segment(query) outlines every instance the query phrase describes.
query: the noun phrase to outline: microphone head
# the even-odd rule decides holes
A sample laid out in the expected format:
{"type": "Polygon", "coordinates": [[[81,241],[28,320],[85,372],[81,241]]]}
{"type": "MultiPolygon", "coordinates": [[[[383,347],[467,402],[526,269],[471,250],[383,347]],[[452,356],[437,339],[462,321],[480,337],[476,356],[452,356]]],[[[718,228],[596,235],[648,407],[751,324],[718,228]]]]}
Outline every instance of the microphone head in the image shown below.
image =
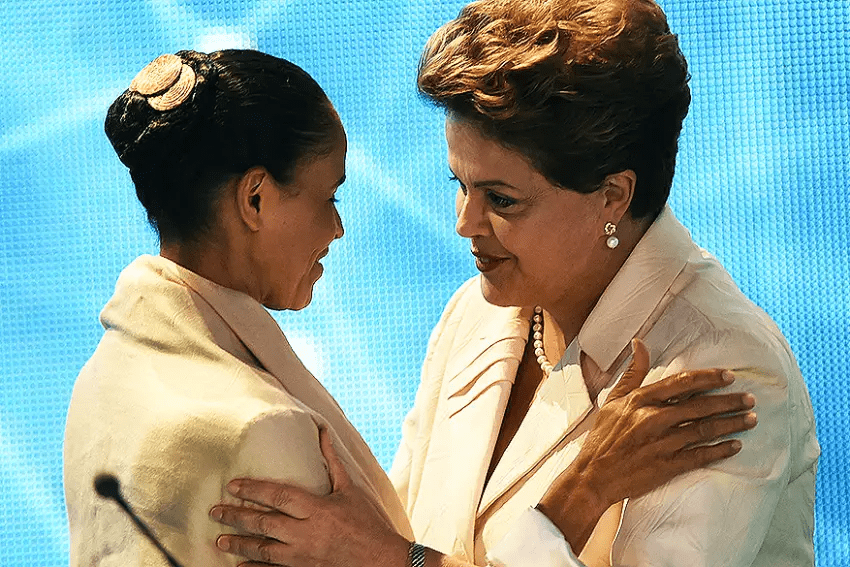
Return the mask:
{"type": "Polygon", "coordinates": [[[110,498],[117,501],[121,501],[120,490],[120,485],[118,479],[113,475],[109,473],[101,473],[94,478],[94,489],[101,497],[110,498]]]}

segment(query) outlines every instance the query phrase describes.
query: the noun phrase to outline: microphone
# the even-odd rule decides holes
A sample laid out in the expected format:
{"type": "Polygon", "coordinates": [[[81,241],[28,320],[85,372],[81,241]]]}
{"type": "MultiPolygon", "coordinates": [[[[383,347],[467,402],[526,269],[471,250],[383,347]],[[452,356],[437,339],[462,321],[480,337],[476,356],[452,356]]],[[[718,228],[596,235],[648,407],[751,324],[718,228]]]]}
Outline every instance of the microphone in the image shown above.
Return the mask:
{"type": "Polygon", "coordinates": [[[96,476],[94,480],[94,489],[101,497],[114,500],[120,506],[133,522],[139,530],[163,555],[166,559],[171,567],[183,567],[163,546],[156,537],[132,509],[121,494],[119,481],[114,475],[107,473],[103,473],[96,476]]]}

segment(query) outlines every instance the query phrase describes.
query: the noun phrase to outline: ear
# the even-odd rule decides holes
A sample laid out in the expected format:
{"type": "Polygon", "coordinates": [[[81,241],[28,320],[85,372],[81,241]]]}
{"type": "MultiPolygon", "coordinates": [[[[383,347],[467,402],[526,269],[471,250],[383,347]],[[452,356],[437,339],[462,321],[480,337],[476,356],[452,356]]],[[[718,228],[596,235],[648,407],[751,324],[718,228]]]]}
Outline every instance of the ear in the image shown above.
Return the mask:
{"type": "Polygon", "coordinates": [[[608,222],[619,223],[628,210],[634,195],[636,183],[636,174],[631,170],[624,170],[624,171],[607,176],[603,182],[602,189],[602,194],[605,199],[605,208],[608,222]]]}
{"type": "Polygon", "coordinates": [[[264,167],[253,167],[244,173],[237,181],[235,193],[236,207],[240,218],[250,231],[255,232],[262,227],[262,212],[265,204],[263,200],[267,198],[269,189],[276,189],[273,186],[274,180],[264,167]]]}

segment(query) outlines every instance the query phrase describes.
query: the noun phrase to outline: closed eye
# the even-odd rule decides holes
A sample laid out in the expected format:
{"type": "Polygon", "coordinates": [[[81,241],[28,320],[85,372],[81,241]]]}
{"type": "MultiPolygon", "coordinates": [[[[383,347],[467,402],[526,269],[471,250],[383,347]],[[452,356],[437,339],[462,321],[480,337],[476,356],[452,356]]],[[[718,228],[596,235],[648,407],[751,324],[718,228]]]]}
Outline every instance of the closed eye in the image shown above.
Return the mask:
{"type": "Polygon", "coordinates": [[[517,203],[516,199],[509,198],[492,191],[488,191],[486,194],[488,200],[492,203],[494,207],[501,209],[509,208],[517,203]]]}

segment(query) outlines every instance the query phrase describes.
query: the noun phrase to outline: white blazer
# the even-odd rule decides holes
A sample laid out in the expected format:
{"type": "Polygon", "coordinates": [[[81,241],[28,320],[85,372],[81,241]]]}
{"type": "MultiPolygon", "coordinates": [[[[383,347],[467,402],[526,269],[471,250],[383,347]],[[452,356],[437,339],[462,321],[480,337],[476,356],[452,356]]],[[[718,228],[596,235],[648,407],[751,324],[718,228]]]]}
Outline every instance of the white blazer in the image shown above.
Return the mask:
{"type": "Polygon", "coordinates": [[[321,494],[329,492],[329,478],[318,444],[318,425],[330,427],[336,448],[354,481],[368,492],[401,534],[412,537],[405,513],[390,482],[369,449],[330,395],[301,364],[274,320],[259,303],[241,293],[214,284],[161,257],[142,256],[122,272],[114,294],[100,316],[106,332],[93,356],[82,370],[74,388],[67,419],[64,452],[64,484],[71,540],[70,567],[140,567],[166,564],[150,544],[141,537],[114,503],[100,499],[92,489],[92,478],[100,472],[111,472],[120,479],[126,499],[185,567],[235,566],[240,559],[218,551],[213,541],[224,527],[208,519],[208,510],[219,501],[235,501],[223,488],[231,478],[245,476],[289,482],[321,494]]]}
{"type": "MultiPolygon", "coordinates": [[[[742,435],[744,450],[729,460],[682,476],[646,496],[627,502],[611,534],[594,535],[595,563],[637,567],[774,566],[813,566],[813,512],[816,464],[819,453],[809,395],[788,344],[768,316],[743,296],[721,265],[693,243],[687,231],[667,208],[650,228],[601,298],[550,377],[542,384],[526,416],[485,487],[484,482],[516,372],[525,347],[531,314],[529,309],[493,307],[484,300],[477,277],[469,281],[453,296],[431,338],[415,403],[403,426],[403,439],[390,475],[408,512],[417,541],[482,565],[529,507],[537,503],[551,483],[574,459],[600,405],[627,365],[632,337],[641,337],[650,349],[652,366],[647,383],[689,368],[732,368],[736,374],[735,391],[752,391],[757,398],[758,427],[742,435]],[[589,396],[584,379],[608,385],[595,401],[589,396]]],[[[564,556],[546,565],[580,565],[574,559],[564,556]]]]}

